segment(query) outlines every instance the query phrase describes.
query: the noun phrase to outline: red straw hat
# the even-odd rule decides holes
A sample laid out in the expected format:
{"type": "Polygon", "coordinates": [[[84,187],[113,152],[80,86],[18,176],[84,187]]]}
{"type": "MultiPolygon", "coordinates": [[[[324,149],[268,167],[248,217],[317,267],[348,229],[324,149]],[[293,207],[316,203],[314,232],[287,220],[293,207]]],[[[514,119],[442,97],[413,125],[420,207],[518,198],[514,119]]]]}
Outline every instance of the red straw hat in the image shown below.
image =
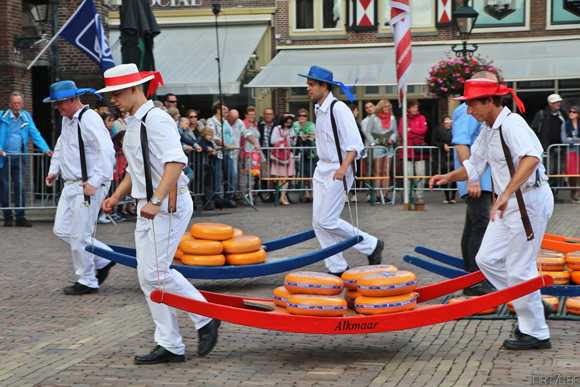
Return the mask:
{"type": "Polygon", "coordinates": [[[524,112],[525,110],[523,102],[519,99],[512,89],[507,87],[504,85],[498,85],[497,81],[483,78],[479,78],[477,79],[470,79],[465,82],[464,91],[464,96],[462,97],[453,98],[453,100],[459,100],[464,101],[478,98],[482,98],[507,95],[511,93],[520,112],[524,112]]]}
{"type": "Polygon", "coordinates": [[[147,91],[147,97],[153,95],[159,84],[164,85],[163,81],[159,72],[157,71],[147,71],[139,72],[137,66],[132,63],[128,64],[122,64],[105,71],[104,76],[106,87],[98,91],[99,93],[119,90],[142,84],[150,80],[152,80],[147,91]]]}

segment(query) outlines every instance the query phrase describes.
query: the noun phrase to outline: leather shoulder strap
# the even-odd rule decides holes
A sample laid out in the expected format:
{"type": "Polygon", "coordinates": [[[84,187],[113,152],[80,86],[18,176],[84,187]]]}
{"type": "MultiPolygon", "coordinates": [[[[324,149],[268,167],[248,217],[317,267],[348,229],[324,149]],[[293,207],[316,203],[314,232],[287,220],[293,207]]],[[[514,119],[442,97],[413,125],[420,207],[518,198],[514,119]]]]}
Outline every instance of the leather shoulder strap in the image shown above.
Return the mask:
{"type": "MultiPolygon", "coordinates": [[[[83,114],[89,109],[86,105],[81,111],[78,118],[78,126],[77,124],[78,132],[78,138],[80,155],[81,169],[82,177],[82,181],[85,182],[88,180],[88,176],[86,163],[86,159],[84,143],[82,136],[81,129],[81,121],[83,114]]],[[[84,194],[85,202],[90,203],[90,196],[84,194]]]]}
{"type": "Polygon", "coordinates": [[[150,201],[153,196],[153,190],[151,172],[151,165],[150,163],[147,130],[145,124],[148,113],[154,108],[152,108],[143,116],[141,125],[140,138],[144,166],[144,170],[146,183],[146,187],[147,201],[150,201]]]}
{"type": "MultiPolygon", "coordinates": [[[[528,241],[534,239],[534,235],[533,231],[527,212],[524,200],[522,194],[521,190],[518,188],[515,193],[522,221],[526,235],[528,241]]],[[[512,179],[515,173],[515,168],[509,147],[507,145],[504,139],[501,125],[499,129],[501,143],[506,161],[510,174],[512,179]]]]}
{"type": "MultiPolygon", "coordinates": [[[[337,153],[340,165],[342,166],[343,161],[341,148],[340,147],[340,142],[339,138],[337,125],[333,111],[334,105],[339,101],[336,99],[331,103],[330,110],[330,114],[333,131],[337,153]]],[[[351,165],[353,175],[356,180],[356,167],[354,159],[351,165]]],[[[346,176],[343,181],[345,191],[348,192],[349,190],[346,181],[346,176]]]]}

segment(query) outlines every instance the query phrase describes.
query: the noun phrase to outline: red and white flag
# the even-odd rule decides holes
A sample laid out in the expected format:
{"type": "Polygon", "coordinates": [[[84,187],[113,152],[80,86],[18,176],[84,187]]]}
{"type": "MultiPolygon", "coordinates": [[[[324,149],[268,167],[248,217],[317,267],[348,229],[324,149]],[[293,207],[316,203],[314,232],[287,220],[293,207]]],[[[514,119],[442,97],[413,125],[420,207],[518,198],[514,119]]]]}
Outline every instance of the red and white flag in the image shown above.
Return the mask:
{"type": "Polygon", "coordinates": [[[410,15],[409,0],[390,0],[391,14],[390,26],[393,33],[396,50],[396,62],[397,82],[399,107],[401,104],[407,89],[406,81],[411,69],[412,59],[410,20],[410,15]]]}

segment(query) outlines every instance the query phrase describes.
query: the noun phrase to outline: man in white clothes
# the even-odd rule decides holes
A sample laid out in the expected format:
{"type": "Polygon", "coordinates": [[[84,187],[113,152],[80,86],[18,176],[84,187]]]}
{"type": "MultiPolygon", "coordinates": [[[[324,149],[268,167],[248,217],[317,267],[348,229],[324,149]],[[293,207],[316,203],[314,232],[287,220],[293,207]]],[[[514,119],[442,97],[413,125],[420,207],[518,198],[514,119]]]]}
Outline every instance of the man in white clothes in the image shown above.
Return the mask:
{"type": "Polygon", "coordinates": [[[68,295],[80,295],[98,292],[99,287],[106,279],[110,269],[115,263],[86,251],[85,246],[93,244],[101,248],[111,250],[106,244],[91,238],[96,223],[102,200],[107,196],[113,175],[115,152],[109,133],[98,113],[81,103],[80,96],[87,91],[96,94],[94,89],[78,89],[73,81],[62,81],[50,85],[50,96],[42,102],[53,103],[62,116],[62,130],[56,145],[48,174],[45,180],[47,186],[51,187],[60,175],[65,182],[58,204],[53,231],[61,239],[71,245],[73,265],[78,279],[75,285],[64,287],[64,293],[68,295]],[[84,154],[85,162],[81,161],[84,154]]]}
{"type": "MultiPolygon", "coordinates": [[[[495,193],[499,196],[490,213],[490,221],[476,257],[477,265],[492,284],[500,290],[537,277],[536,254],[539,250],[548,221],[553,211],[553,198],[541,160],[543,149],[536,135],[520,115],[511,112],[507,107],[503,107],[503,95],[511,93],[520,111],[524,111],[523,104],[510,88],[498,84],[497,80],[490,77],[480,78],[475,77],[465,82],[464,96],[456,99],[464,100],[468,108],[466,112],[482,123],[480,134],[472,146],[470,158],[464,161],[462,167],[445,175],[435,175],[429,180],[430,188],[450,182],[467,180],[472,184],[476,184],[490,166],[495,193]],[[520,189],[535,239],[528,240],[515,194],[520,189]],[[514,172],[512,177],[502,143],[502,136],[513,161],[514,172]]],[[[526,296],[514,300],[513,304],[517,314],[518,326],[515,339],[504,340],[504,348],[522,350],[551,348],[549,329],[545,319],[545,311],[539,290],[526,296]]]]}
{"type": "MultiPolygon", "coordinates": [[[[128,112],[126,119],[128,128],[125,136],[123,149],[128,163],[126,175],[113,195],[103,202],[103,210],[109,214],[123,196],[130,195],[139,200],[137,211],[138,216],[135,234],[136,253],[139,284],[146,297],[151,314],[156,326],[155,339],[158,345],[149,354],[136,356],[134,361],[138,364],[151,364],[167,362],[183,362],[185,348],[179,330],[176,309],[153,302],[150,298],[151,292],[159,287],[159,282],[163,283],[163,288],[169,292],[197,300],[206,301],[201,294],[181,273],[169,268],[175,252],[192,216],[193,204],[188,189],[188,180],[182,171],[188,160],[183,152],[177,127],[171,117],[161,109],[155,109],[152,101],[147,100],[141,85],[152,79],[148,92],[151,96],[162,79],[157,71],[139,73],[136,64],[122,64],[106,71],[104,75],[106,87],[99,92],[110,92],[112,102],[121,111],[128,112]],[[147,144],[149,152],[144,154],[141,136],[142,128],[146,131],[147,139],[143,139],[143,144],[147,144]],[[145,169],[144,156],[149,158],[151,168],[145,169]],[[170,202],[175,212],[170,212],[170,202]]],[[[219,322],[204,316],[188,313],[199,334],[198,356],[205,356],[211,351],[217,342],[219,322]]]]}
{"type": "MultiPolygon", "coordinates": [[[[353,247],[357,250],[368,257],[369,264],[376,265],[381,263],[381,254],[385,242],[357,229],[339,217],[345,205],[345,186],[342,180],[346,178],[346,187],[351,187],[354,179],[352,164],[353,160],[359,159],[364,146],[353,115],[350,109],[344,103],[339,101],[334,105],[333,113],[337,126],[338,136],[340,144],[336,144],[331,121],[331,105],[335,98],[331,91],[332,85],[340,85],[351,100],[355,99],[348,89],[338,82],[333,81],[332,71],[313,65],[307,75],[298,75],[307,78],[308,92],[311,99],[317,102],[315,106],[316,122],[316,147],[319,158],[313,177],[313,228],[322,248],[331,246],[356,235],[362,235],[364,240],[353,247]],[[340,158],[337,150],[338,146],[341,151],[340,158]]],[[[325,260],[326,266],[331,274],[340,275],[349,268],[343,254],[339,253],[325,260]]]]}

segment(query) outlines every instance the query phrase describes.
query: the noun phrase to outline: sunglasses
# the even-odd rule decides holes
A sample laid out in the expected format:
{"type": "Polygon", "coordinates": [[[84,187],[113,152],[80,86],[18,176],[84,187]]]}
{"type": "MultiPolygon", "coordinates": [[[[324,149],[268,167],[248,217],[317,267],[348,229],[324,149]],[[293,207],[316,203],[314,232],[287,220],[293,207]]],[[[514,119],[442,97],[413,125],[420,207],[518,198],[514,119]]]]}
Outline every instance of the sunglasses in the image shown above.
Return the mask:
{"type": "Polygon", "coordinates": [[[576,111],[571,110],[569,111],[570,115],[571,113],[578,114],[578,112],[576,111]]]}
{"type": "Polygon", "coordinates": [[[176,103],[179,101],[175,100],[173,101],[166,101],[169,103],[176,103]]]}
{"type": "Polygon", "coordinates": [[[196,118],[199,116],[195,115],[190,115],[189,118],[196,118]]]}
{"type": "Polygon", "coordinates": [[[447,124],[454,122],[450,120],[446,120],[446,121],[443,122],[447,124]]]}
{"type": "Polygon", "coordinates": [[[298,114],[298,117],[308,117],[308,115],[304,114],[298,114]]]}

